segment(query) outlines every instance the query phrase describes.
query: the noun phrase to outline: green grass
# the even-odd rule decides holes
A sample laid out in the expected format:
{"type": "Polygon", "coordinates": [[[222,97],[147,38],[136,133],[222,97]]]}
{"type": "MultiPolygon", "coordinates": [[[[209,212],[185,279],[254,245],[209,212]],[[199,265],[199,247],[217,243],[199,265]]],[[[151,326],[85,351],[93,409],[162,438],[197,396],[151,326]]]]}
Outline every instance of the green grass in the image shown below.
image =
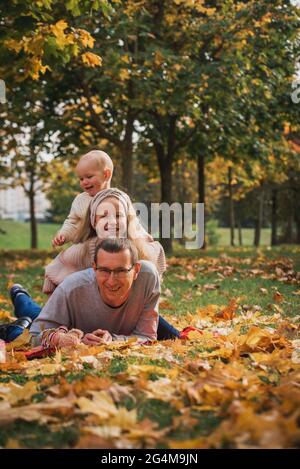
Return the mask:
{"type": "MultiPolygon", "coordinates": [[[[226,305],[231,298],[240,298],[240,303],[244,305],[257,305],[265,312],[274,312],[273,306],[274,302],[273,296],[276,289],[283,295],[285,299],[282,307],[286,316],[293,316],[299,314],[300,306],[300,296],[292,293],[297,290],[297,285],[293,285],[271,279],[264,279],[260,277],[247,277],[248,273],[248,269],[253,269],[254,266],[243,264],[242,260],[238,267],[241,272],[236,273],[232,276],[221,281],[216,272],[204,272],[196,273],[196,278],[191,281],[180,281],[176,275],[183,275],[187,272],[184,267],[172,267],[166,273],[164,278],[163,289],[167,288],[172,292],[173,296],[167,299],[172,307],[170,309],[166,308],[160,313],[164,316],[184,316],[187,312],[194,313],[198,307],[202,308],[210,304],[221,305],[226,305]],[[220,287],[215,290],[205,290],[204,284],[216,284],[220,287]],[[267,293],[263,294],[260,289],[265,288],[267,293]]],[[[290,253],[289,258],[294,258],[294,264],[299,264],[299,251],[297,255],[290,253]]],[[[213,252],[208,251],[207,255],[212,256],[213,252]]],[[[248,256],[254,258],[254,250],[252,250],[252,255],[248,256]]]]}
{"type": "MultiPolygon", "coordinates": [[[[244,246],[253,246],[254,238],[254,229],[250,228],[242,228],[242,241],[244,246]]],[[[224,246],[230,246],[230,228],[217,228],[217,232],[220,237],[218,244],[224,246]]],[[[261,246],[269,246],[271,243],[271,229],[267,228],[263,228],[261,232],[261,236],[260,243],[261,246]]],[[[238,246],[239,244],[238,231],[239,230],[235,229],[235,245],[238,246]]]]}
{"type": "MultiPolygon", "coordinates": [[[[0,249],[30,249],[30,224],[28,223],[4,220],[0,220],[0,228],[5,231],[5,235],[0,232],[0,249]]],[[[41,249],[47,249],[51,248],[51,240],[53,236],[57,231],[60,225],[56,224],[44,223],[42,224],[38,224],[38,247],[41,249]]]]}
{"type": "MultiPolygon", "coordinates": [[[[3,234],[0,231],[0,249],[30,249],[30,227],[29,223],[4,220],[0,220],[0,227],[7,233],[3,234]]],[[[39,249],[49,249],[51,246],[51,240],[59,228],[59,224],[44,223],[42,224],[38,224],[38,245],[39,249]]],[[[218,245],[223,246],[230,246],[230,232],[229,228],[218,228],[217,232],[219,236],[219,241],[218,245]]],[[[243,245],[246,246],[253,246],[254,233],[254,229],[248,228],[242,229],[243,245]]],[[[271,233],[270,229],[262,229],[261,238],[261,246],[270,246],[271,233]]],[[[238,245],[238,231],[235,229],[235,244],[238,245]]]]}

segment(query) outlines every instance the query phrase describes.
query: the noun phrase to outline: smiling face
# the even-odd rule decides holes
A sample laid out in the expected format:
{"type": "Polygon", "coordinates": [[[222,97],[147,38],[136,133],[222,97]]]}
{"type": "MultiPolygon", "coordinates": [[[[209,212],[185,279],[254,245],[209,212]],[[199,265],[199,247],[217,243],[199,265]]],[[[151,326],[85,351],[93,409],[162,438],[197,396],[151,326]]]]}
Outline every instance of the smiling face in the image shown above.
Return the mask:
{"type": "Polygon", "coordinates": [[[106,176],[105,171],[101,170],[100,166],[95,160],[91,159],[82,159],[78,164],[76,168],[76,172],[79,178],[81,188],[92,197],[102,190],[106,188],[107,180],[106,176]]]}
{"type": "Polygon", "coordinates": [[[113,197],[108,197],[101,202],[97,208],[96,215],[96,224],[95,228],[97,235],[100,239],[104,239],[110,237],[114,237],[127,238],[127,215],[125,209],[123,205],[117,198],[113,197]]]}
{"type": "Polygon", "coordinates": [[[125,277],[119,278],[112,274],[103,276],[103,273],[96,268],[113,270],[128,269],[132,268],[132,261],[129,249],[126,249],[116,253],[107,252],[100,248],[97,255],[97,266],[94,262],[93,266],[99,290],[102,298],[105,303],[113,307],[121,306],[127,299],[134,281],[137,277],[141,267],[139,263],[135,264],[133,268],[127,273],[125,277]]]}

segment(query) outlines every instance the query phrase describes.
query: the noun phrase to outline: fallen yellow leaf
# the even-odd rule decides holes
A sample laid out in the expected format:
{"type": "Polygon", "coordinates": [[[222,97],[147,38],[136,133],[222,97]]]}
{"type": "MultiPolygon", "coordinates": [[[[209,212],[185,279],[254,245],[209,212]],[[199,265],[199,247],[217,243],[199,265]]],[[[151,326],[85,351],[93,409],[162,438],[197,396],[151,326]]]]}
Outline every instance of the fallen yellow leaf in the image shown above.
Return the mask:
{"type": "Polygon", "coordinates": [[[17,337],[14,341],[11,342],[6,344],[6,349],[7,351],[11,351],[13,349],[17,349],[21,348],[30,343],[31,337],[28,329],[25,329],[23,333],[17,337]]]}

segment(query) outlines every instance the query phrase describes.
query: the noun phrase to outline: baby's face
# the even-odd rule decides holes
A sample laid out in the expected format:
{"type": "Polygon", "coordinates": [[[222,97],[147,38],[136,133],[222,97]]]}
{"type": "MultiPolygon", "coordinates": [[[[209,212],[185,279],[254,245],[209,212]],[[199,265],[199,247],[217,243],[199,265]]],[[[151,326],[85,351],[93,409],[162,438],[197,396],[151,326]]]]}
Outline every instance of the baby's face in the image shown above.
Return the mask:
{"type": "Polygon", "coordinates": [[[96,215],[96,228],[97,236],[101,239],[113,237],[127,237],[127,216],[124,208],[122,204],[114,197],[108,197],[100,203],[97,208],[96,215]]]}
{"type": "Polygon", "coordinates": [[[81,188],[92,197],[96,195],[97,193],[105,188],[105,179],[103,171],[100,170],[97,164],[93,161],[80,161],[76,168],[76,172],[79,178],[81,188]]]}

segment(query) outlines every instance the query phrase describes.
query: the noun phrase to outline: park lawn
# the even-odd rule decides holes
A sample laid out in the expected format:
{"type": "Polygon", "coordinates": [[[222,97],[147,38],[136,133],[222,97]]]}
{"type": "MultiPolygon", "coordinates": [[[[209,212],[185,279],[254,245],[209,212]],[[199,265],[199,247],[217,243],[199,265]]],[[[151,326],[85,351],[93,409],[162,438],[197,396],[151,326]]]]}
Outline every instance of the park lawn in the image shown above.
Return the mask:
{"type": "MultiPolygon", "coordinates": [[[[6,232],[4,234],[0,232],[0,249],[30,249],[30,225],[29,223],[6,220],[0,220],[0,228],[6,232]]],[[[38,245],[40,249],[49,249],[51,246],[51,240],[53,236],[57,231],[61,225],[49,223],[38,223],[38,245]]]]}
{"type": "MultiPolygon", "coordinates": [[[[230,228],[218,228],[217,231],[219,238],[218,245],[223,246],[230,246],[230,228]]],[[[242,228],[242,240],[243,246],[253,246],[254,242],[254,228],[242,228]]],[[[271,243],[271,228],[264,228],[261,230],[261,234],[260,245],[263,246],[269,246],[271,243]]],[[[235,228],[235,245],[238,246],[239,244],[238,230],[235,228]]]]}
{"type": "MultiPolygon", "coordinates": [[[[295,447],[299,445],[300,438],[298,422],[300,397],[299,384],[300,361],[299,344],[300,279],[294,268],[299,268],[300,248],[296,246],[284,246],[276,249],[226,248],[218,247],[191,254],[178,249],[175,256],[168,259],[169,266],[163,282],[160,314],[181,330],[190,325],[198,327],[203,333],[191,332],[188,341],[166,341],[147,346],[122,343],[90,349],[86,347],[71,355],[66,351],[57,353],[54,357],[25,362],[22,352],[8,353],[9,363],[0,365],[0,383],[13,397],[8,398],[0,385],[0,447],[60,447],[181,448],[295,447]],[[20,418],[27,409],[28,420],[20,418]],[[7,401],[10,407],[5,411],[7,401]]],[[[0,255],[0,309],[2,320],[6,321],[11,310],[6,287],[15,282],[23,282],[37,302],[44,303],[45,297],[40,292],[43,279],[43,266],[50,258],[50,251],[20,252],[9,251],[0,255]]]]}
{"type": "MultiPolygon", "coordinates": [[[[4,234],[0,232],[0,249],[30,249],[30,227],[29,223],[6,220],[0,220],[0,228],[6,232],[4,234]]],[[[49,249],[51,246],[51,240],[60,227],[62,225],[51,223],[38,223],[38,245],[39,249],[49,249]]],[[[223,246],[230,246],[230,232],[229,228],[217,228],[217,233],[219,237],[218,245],[223,246]]],[[[253,246],[254,233],[254,229],[248,228],[242,228],[243,246],[253,246]]],[[[261,232],[261,246],[270,246],[271,233],[270,229],[264,228],[261,232]]],[[[235,244],[238,245],[238,233],[235,229],[235,244]]]]}

